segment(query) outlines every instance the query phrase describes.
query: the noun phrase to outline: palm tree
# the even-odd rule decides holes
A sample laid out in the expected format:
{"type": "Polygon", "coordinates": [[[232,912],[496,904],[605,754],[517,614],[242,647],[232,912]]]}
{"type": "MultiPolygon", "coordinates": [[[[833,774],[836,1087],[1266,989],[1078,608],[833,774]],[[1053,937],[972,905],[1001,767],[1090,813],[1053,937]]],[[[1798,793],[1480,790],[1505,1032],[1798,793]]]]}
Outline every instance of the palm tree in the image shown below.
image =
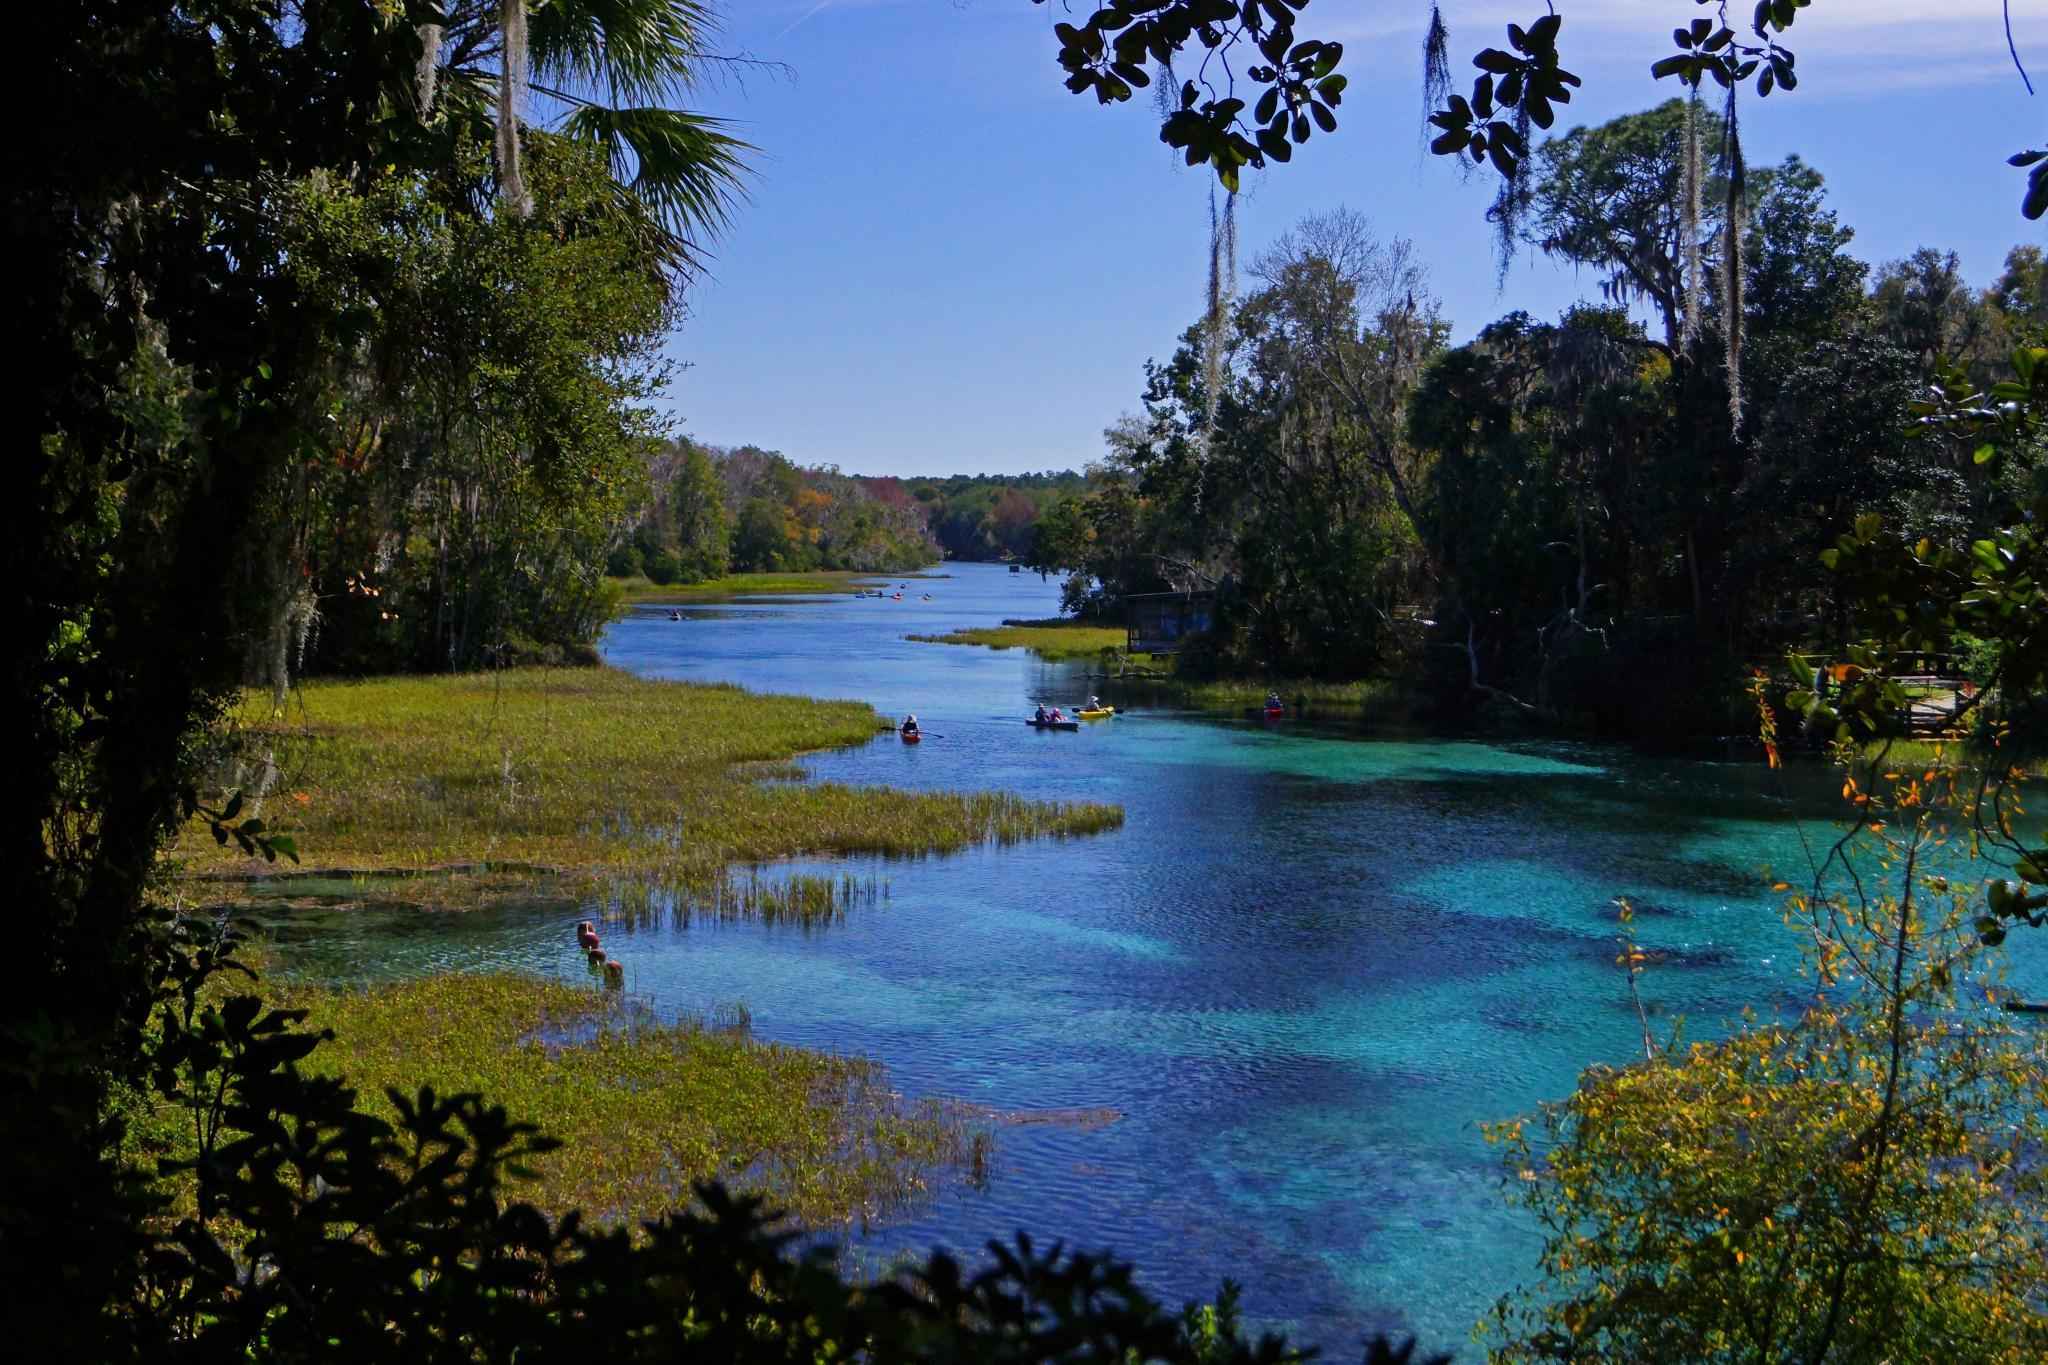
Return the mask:
{"type": "Polygon", "coordinates": [[[687,271],[701,259],[703,240],[720,232],[744,189],[751,146],[729,134],[722,120],[673,106],[696,87],[706,68],[739,60],[714,54],[705,46],[717,16],[703,0],[413,0],[422,43],[418,90],[422,115],[432,121],[494,129],[503,205],[524,214],[532,207],[520,168],[521,139],[565,137],[602,147],[620,191],[621,209],[649,222],[661,235],[664,256],[687,271]]]}

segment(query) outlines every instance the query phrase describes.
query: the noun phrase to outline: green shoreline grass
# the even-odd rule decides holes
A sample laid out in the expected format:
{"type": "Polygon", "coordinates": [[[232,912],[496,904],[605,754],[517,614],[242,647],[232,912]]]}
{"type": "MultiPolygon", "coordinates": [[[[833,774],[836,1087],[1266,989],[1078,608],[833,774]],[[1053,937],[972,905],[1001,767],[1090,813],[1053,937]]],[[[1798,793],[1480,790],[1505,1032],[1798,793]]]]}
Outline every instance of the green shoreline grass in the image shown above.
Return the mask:
{"type": "Polygon", "coordinates": [[[621,588],[625,601],[641,603],[683,602],[748,595],[849,593],[887,583],[907,581],[910,573],[923,573],[927,570],[915,570],[900,576],[853,572],[749,573],[731,574],[690,584],[659,585],[643,577],[614,578],[610,580],[621,588]]]}
{"type": "Polygon", "coordinates": [[[1188,705],[1199,707],[1261,705],[1269,694],[1277,692],[1290,709],[1317,709],[1382,712],[1405,710],[1412,704],[1412,694],[1401,684],[1387,680],[1329,681],[1307,679],[1233,678],[1199,680],[1168,678],[1162,684],[1188,705]]]}
{"type": "Polygon", "coordinates": [[[801,1224],[816,1229],[883,1216],[928,1192],[938,1178],[985,1160],[987,1136],[960,1107],[901,1099],[876,1063],[756,1040],[742,1028],[716,1028],[694,1019],[662,1024],[596,988],[514,975],[447,975],[370,989],[294,986],[285,1003],[310,1010],[310,1026],[332,1028],[336,1039],[311,1054],[309,1068],[348,1080],[371,1113],[393,1117],[387,1086],[409,1095],[426,1083],[445,1093],[474,1089],[566,1144],[529,1162],[536,1179],[511,1191],[557,1215],[575,1208],[603,1221],[636,1222],[688,1204],[694,1182],[715,1178],[767,1197],[801,1224]]]}
{"type": "MultiPolygon", "coordinates": [[[[405,898],[427,906],[467,904],[545,886],[599,898],[607,924],[643,914],[829,922],[876,897],[872,878],[746,874],[745,867],[801,855],[943,853],[973,844],[1088,833],[1121,823],[1118,807],[1025,801],[1019,797],[791,783],[798,754],[871,741],[888,723],[867,705],[748,693],[736,687],[648,681],[599,668],[308,683],[279,716],[252,697],[238,727],[247,770],[269,753],[280,773],[259,814],[298,843],[307,893],[331,896],[337,884],[396,873],[405,898]]],[[[884,1215],[927,1192],[936,1179],[985,1162],[987,1137],[959,1106],[903,1101],[874,1062],[769,1043],[692,1021],[662,1025],[609,992],[528,976],[437,975],[363,992],[335,983],[289,982],[284,994],[335,1035],[307,1064],[348,1079],[373,1111],[389,1107],[384,1088],[478,1091],[567,1145],[535,1162],[537,1184],[518,1193],[557,1213],[576,1207],[607,1220],[635,1221],[688,1203],[691,1182],[714,1177],[767,1195],[799,1223],[816,1229],[884,1215]]],[[[292,894],[272,870],[189,834],[175,852],[187,879],[274,905],[292,894]]],[[[182,1141],[173,1115],[155,1117],[168,1151],[182,1141]]],[[[568,909],[563,912],[563,955],[575,952],[568,909]]]]}
{"type": "MultiPolygon", "coordinates": [[[[1270,691],[1278,691],[1291,709],[1402,723],[1412,720],[1417,699],[1401,684],[1387,680],[1337,681],[1291,678],[1185,679],[1170,675],[1105,681],[1104,687],[1148,691],[1171,702],[1196,709],[1224,709],[1261,704],[1270,691]]],[[[1038,620],[1010,620],[991,628],[960,628],[943,635],[910,634],[911,641],[955,645],[975,645],[995,649],[1022,648],[1050,661],[1098,657],[1126,645],[1126,629],[1067,618],[1038,620]]]]}
{"type": "MultiPolygon", "coordinates": [[[[259,813],[272,829],[295,838],[304,870],[341,869],[353,874],[512,865],[534,873],[665,887],[708,886],[730,867],[808,855],[867,854],[901,857],[956,851],[971,845],[1096,832],[1122,823],[1120,809],[1091,803],[1042,803],[1000,793],[963,793],[758,781],[763,765],[780,777],[797,754],[869,742],[888,722],[867,705],[748,693],[736,687],[649,681],[604,668],[309,683],[278,717],[244,715],[242,737],[251,753],[273,749],[281,775],[259,813]]],[[[177,849],[187,872],[254,874],[249,861],[192,831],[177,849]]]]}
{"type": "Polygon", "coordinates": [[[907,637],[911,641],[955,645],[976,645],[996,649],[1024,648],[1050,661],[1096,656],[1125,645],[1126,629],[1061,618],[1038,620],[1012,620],[991,628],[960,628],[943,635],[914,634],[907,637]]]}

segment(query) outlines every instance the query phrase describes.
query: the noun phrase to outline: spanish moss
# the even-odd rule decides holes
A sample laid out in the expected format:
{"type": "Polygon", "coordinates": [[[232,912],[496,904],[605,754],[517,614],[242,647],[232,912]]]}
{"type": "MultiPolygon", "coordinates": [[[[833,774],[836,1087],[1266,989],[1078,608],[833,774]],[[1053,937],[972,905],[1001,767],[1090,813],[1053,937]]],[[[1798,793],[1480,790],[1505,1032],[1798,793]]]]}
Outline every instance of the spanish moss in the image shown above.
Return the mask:
{"type": "Polygon", "coordinates": [[[1235,193],[1226,193],[1220,214],[1213,187],[1210,202],[1211,241],[1205,317],[1202,340],[1205,440],[1214,433],[1223,380],[1228,339],[1229,307],[1236,290],[1236,254],[1235,193]]]}
{"type": "MultiPolygon", "coordinates": [[[[1164,58],[1157,61],[1154,67],[1153,98],[1154,106],[1162,122],[1180,110],[1180,98],[1179,81],[1170,58],[1164,58]]],[[[1178,153],[1169,147],[1174,159],[1178,163],[1178,153]]]]}
{"type": "Polygon", "coordinates": [[[1439,6],[1432,2],[1423,51],[1424,65],[1424,138],[1429,138],[1427,119],[1447,103],[1453,88],[1448,46],[1449,34],[1439,6]]]}
{"type": "Polygon", "coordinates": [[[422,44],[422,51],[417,70],[417,83],[420,115],[423,119],[430,115],[434,101],[441,45],[445,29],[439,22],[420,25],[419,34],[422,44]]]}
{"type": "Polygon", "coordinates": [[[519,111],[524,102],[528,84],[528,45],[526,0],[503,0],[500,24],[502,47],[499,97],[497,113],[497,151],[504,203],[518,216],[530,215],[533,205],[520,167],[519,111]]]}
{"type": "Polygon", "coordinates": [[[1724,155],[1727,184],[1723,250],[1723,319],[1732,434],[1739,439],[1742,433],[1743,386],[1741,368],[1743,320],[1743,274],[1742,243],[1746,220],[1746,176],[1739,136],[1735,89],[1731,85],[1726,103],[1724,155]]]}
{"type": "Polygon", "coordinates": [[[1531,118],[1525,102],[1516,106],[1513,125],[1523,152],[1512,162],[1512,170],[1501,172],[1499,188],[1486,216],[1495,224],[1498,251],[1497,288],[1504,290],[1507,276],[1521,235],[1522,224],[1533,200],[1527,162],[1531,153],[1531,118]]]}
{"type": "Polygon", "coordinates": [[[1687,350],[1698,341],[1702,327],[1704,273],[1700,238],[1703,207],[1703,152],[1699,91],[1695,85],[1687,101],[1684,158],[1684,195],[1681,207],[1681,245],[1684,255],[1684,293],[1680,336],[1681,348],[1687,350]]]}

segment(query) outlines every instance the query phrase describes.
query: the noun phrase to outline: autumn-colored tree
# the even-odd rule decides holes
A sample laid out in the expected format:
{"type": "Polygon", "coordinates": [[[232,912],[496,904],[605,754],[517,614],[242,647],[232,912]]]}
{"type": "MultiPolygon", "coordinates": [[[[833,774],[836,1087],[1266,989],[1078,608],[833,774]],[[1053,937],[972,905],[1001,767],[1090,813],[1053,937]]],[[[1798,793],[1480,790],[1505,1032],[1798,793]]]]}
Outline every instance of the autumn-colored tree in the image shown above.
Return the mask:
{"type": "MultiPolygon", "coordinates": [[[[2048,1042],[1997,1010],[1998,954],[1978,937],[1966,831],[1980,789],[1973,773],[1949,765],[1889,771],[1850,768],[1843,788],[1850,824],[1803,891],[1789,895],[1788,922],[1806,948],[1806,973],[1772,1018],[1751,1011],[1726,1040],[1657,1043],[1645,1024],[1645,1060],[1617,1071],[1594,1070],[1573,1095],[1487,1133],[1505,1149],[1508,1194],[1535,1214],[1545,1233],[1540,1281],[1503,1299],[1488,1326],[1491,1359],[1502,1362],[1611,1359],[1644,1362],[2033,1361],[2048,1351],[2048,1177],[2037,1156],[2048,1136],[2042,1101],[2048,1042]]],[[[1647,957],[1624,932],[1618,957],[1633,989],[1647,957]]]]}

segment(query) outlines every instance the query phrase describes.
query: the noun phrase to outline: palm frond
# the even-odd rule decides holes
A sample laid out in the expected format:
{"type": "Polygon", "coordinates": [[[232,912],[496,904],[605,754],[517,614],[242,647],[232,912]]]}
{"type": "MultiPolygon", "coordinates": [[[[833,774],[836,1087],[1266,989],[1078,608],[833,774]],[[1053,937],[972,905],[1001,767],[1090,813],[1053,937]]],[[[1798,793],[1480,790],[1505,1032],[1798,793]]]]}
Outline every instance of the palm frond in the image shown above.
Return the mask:
{"type": "Polygon", "coordinates": [[[732,210],[745,195],[749,153],[756,149],[724,131],[725,121],[691,112],[653,107],[614,108],[590,103],[571,109],[558,126],[563,134],[603,147],[615,178],[661,219],[670,231],[684,238],[717,235],[728,224],[732,210]]]}
{"type": "Polygon", "coordinates": [[[606,102],[616,105],[659,103],[693,87],[701,64],[706,60],[705,38],[716,27],[715,11],[698,0],[554,0],[533,10],[530,28],[534,71],[557,84],[605,93],[606,102]]]}

